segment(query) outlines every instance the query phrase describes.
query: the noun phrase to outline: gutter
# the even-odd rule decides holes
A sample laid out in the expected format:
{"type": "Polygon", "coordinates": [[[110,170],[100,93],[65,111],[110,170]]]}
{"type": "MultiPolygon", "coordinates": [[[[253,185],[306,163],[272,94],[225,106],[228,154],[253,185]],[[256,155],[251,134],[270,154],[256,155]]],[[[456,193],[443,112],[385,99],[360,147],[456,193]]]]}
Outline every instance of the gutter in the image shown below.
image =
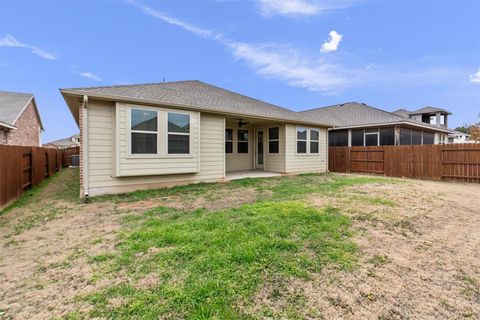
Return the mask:
{"type": "Polygon", "coordinates": [[[0,121],[0,127],[2,127],[12,130],[18,129],[16,127],[5,123],[0,121]]]}
{"type": "Polygon", "coordinates": [[[82,104],[80,110],[82,113],[82,155],[83,159],[82,163],[83,169],[82,167],[83,179],[83,187],[84,195],[82,196],[88,197],[89,194],[88,189],[89,185],[88,184],[88,174],[89,176],[88,167],[88,96],[84,94],[82,104]]]}

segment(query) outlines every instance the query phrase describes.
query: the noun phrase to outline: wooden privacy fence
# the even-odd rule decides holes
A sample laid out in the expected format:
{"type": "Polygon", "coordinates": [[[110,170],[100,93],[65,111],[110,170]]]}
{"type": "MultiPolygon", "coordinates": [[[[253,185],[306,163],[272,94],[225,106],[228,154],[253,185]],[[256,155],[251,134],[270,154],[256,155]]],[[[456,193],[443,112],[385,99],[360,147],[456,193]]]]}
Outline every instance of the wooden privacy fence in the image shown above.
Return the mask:
{"type": "Polygon", "coordinates": [[[7,145],[0,145],[0,209],[17,199],[25,191],[39,184],[39,183],[64,167],[71,165],[72,155],[78,155],[79,151],[78,147],[63,149],[58,149],[38,147],[15,146],[7,145]]]}
{"type": "Polygon", "coordinates": [[[330,172],[353,173],[363,173],[378,174],[391,177],[402,177],[422,179],[451,181],[480,183],[480,144],[454,144],[450,145],[425,145],[403,146],[357,147],[329,147],[329,168],[330,172]]]}

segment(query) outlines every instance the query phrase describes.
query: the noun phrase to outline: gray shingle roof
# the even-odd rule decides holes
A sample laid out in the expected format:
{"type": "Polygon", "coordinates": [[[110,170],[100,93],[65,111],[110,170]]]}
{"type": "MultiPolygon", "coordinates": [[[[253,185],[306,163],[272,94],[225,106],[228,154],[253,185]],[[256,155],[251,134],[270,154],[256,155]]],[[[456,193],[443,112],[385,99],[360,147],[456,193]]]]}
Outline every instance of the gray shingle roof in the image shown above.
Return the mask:
{"type": "Polygon", "coordinates": [[[33,96],[32,94],[19,93],[3,91],[0,91],[0,122],[4,123],[11,126],[15,126],[16,119],[17,119],[33,96]]]}
{"type": "Polygon", "coordinates": [[[385,111],[362,103],[352,102],[341,104],[309,110],[301,112],[311,117],[317,119],[324,119],[338,127],[356,127],[394,123],[408,123],[414,125],[419,125],[429,127],[436,130],[447,131],[446,129],[431,125],[411,119],[406,118],[394,113],[385,111]]]}
{"type": "Polygon", "coordinates": [[[451,114],[449,111],[441,108],[431,107],[432,106],[428,106],[423,108],[410,112],[410,114],[414,114],[431,113],[442,112],[444,113],[451,114]]]}
{"type": "Polygon", "coordinates": [[[262,117],[274,119],[307,123],[315,123],[321,125],[330,125],[322,119],[313,120],[306,115],[296,112],[240,94],[205,83],[195,80],[184,81],[133,85],[61,89],[61,93],[95,96],[109,96],[127,100],[131,99],[142,100],[146,102],[171,105],[175,105],[216,112],[238,114],[255,117],[262,117]]]}

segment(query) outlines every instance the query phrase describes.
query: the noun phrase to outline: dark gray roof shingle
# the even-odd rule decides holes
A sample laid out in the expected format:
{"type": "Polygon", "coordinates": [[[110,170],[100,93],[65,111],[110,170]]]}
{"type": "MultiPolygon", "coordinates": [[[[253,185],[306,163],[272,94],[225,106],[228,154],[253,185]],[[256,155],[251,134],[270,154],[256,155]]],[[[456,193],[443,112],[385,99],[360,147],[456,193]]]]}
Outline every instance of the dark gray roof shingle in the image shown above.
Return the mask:
{"type": "Polygon", "coordinates": [[[428,124],[411,119],[405,117],[397,114],[398,109],[395,113],[385,111],[374,107],[369,106],[363,103],[351,102],[342,104],[308,110],[301,112],[313,118],[320,119],[324,119],[338,127],[358,127],[370,125],[380,125],[390,123],[408,123],[414,125],[419,125],[429,127],[436,130],[447,131],[447,129],[428,124]]]}
{"type": "Polygon", "coordinates": [[[130,99],[140,99],[152,103],[184,106],[199,109],[205,109],[225,113],[241,114],[246,116],[271,118],[297,122],[314,123],[321,125],[330,125],[322,120],[317,120],[313,121],[310,117],[287,109],[240,94],[205,83],[195,80],[184,81],[133,85],[61,89],[62,94],[67,91],[82,95],[102,95],[113,96],[117,98],[130,99]]]}
{"type": "Polygon", "coordinates": [[[31,94],[19,93],[3,91],[0,91],[0,122],[4,123],[11,126],[15,126],[15,122],[19,115],[21,114],[25,107],[34,96],[31,94]]]}

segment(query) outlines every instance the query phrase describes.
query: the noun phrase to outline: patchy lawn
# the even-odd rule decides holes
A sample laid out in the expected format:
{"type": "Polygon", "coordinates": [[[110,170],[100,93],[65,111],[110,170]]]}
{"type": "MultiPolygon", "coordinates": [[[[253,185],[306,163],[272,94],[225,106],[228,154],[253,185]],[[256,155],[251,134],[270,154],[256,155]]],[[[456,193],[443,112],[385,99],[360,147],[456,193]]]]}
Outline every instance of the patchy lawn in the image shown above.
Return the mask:
{"type": "Polygon", "coordinates": [[[0,294],[0,318],[80,319],[85,318],[189,318],[202,319],[261,318],[330,319],[476,318],[480,316],[480,186],[333,174],[314,174],[263,179],[246,179],[223,184],[202,184],[92,198],[86,203],[78,201],[78,171],[64,170],[0,214],[0,279],[2,283],[0,294]]]}

